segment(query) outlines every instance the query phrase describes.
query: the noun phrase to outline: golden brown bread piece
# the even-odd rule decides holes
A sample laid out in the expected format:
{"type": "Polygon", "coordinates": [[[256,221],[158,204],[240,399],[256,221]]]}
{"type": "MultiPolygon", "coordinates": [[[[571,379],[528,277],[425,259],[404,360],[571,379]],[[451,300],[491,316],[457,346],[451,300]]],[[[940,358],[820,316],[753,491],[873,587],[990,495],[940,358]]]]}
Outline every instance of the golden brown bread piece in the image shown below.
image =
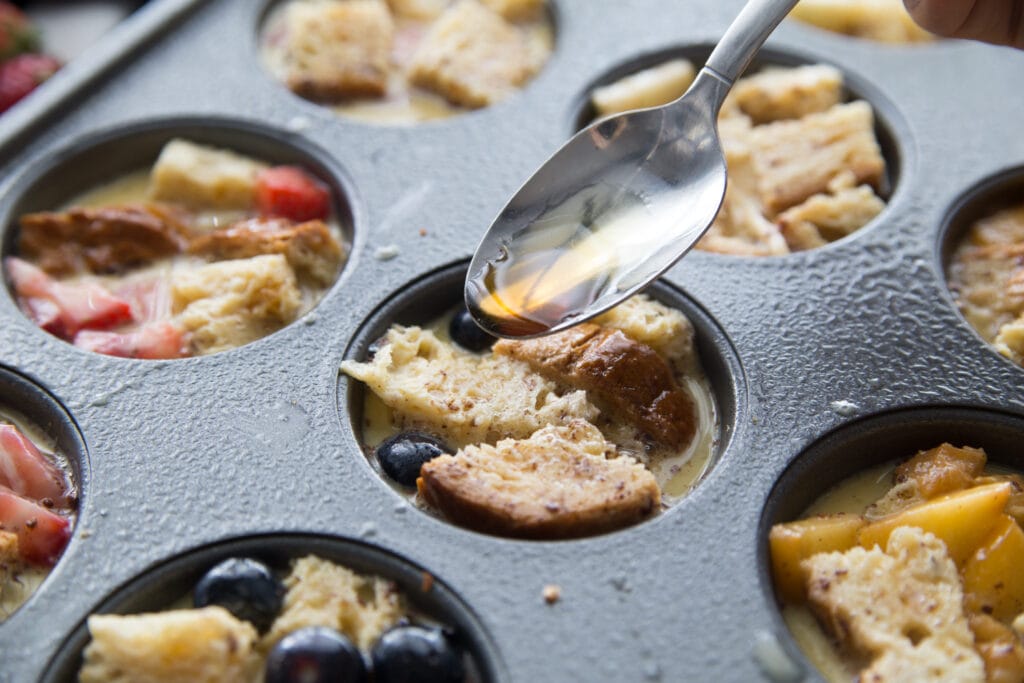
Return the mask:
{"type": "Polygon", "coordinates": [[[296,224],[286,219],[265,219],[257,218],[242,221],[208,234],[199,236],[192,240],[188,248],[188,252],[215,260],[248,258],[266,254],[283,254],[298,275],[309,278],[321,285],[328,285],[333,282],[344,255],[340,243],[321,219],[296,224]]]}
{"type": "Polygon", "coordinates": [[[179,253],[187,246],[190,235],[185,216],[181,211],[160,203],[148,203],[96,208],[75,208],[62,212],[43,212],[23,215],[20,220],[21,229],[18,246],[20,253],[51,275],[64,276],[86,271],[94,273],[115,272],[179,253]]]}
{"type": "Polygon", "coordinates": [[[592,401],[601,408],[634,425],[654,440],[679,451],[688,444],[695,434],[697,417],[692,397],[678,386],[671,369],[664,359],[648,346],[634,340],[617,330],[586,323],[557,334],[530,340],[501,340],[494,345],[494,352],[527,362],[536,372],[558,383],[585,390],[592,401]]]}
{"type": "Polygon", "coordinates": [[[582,420],[574,420],[567,425],[545,427],[526,440],[505,439],[494,445],[467,446],[454,455],[442,455],[424,464],[417,485],[420,495],[452,522],[482,532],[522,538],[549,539],[577,537],[606,532],[639,522],[657,510],[660,502],[660,491],[652,474],[630,457],[608,458],[615,450],[594,426],[582,420]]]}

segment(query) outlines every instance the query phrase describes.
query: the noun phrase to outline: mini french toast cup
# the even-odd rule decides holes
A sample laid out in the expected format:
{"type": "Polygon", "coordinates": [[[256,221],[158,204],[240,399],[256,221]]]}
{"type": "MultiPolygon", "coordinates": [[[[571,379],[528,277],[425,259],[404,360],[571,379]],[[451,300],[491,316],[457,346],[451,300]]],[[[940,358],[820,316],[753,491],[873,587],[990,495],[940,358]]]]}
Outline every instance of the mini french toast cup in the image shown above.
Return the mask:
{"type": "MultiPolygon", "coordinates": [[[[984,214],[988,197],[1002,201],[1019,190],[1024,150],[1017,128],[1024,105],[1020,53],[948,39],[909,46],[874,43],[787,21],[775,33],[754,68],[827,64],[843,75],[844,96],[868,103],[887,177],[874,189],[886,206],[858,230],[817,249],[757,258],[693,251],[649,291],[690,318],[720,414],[712,468],[687,495],[644,522],[580,539],[533,541],[479,533],[426,514],[379,475],[363,441],[362,387],[338,372],[346,360],[364,361],[392,322],[421,324],[458,306],[465,261],[503,203],[553,150],[592,117],[591,90],[669,58],[684,57],[699,66],[742,2],[547,2],[554,40],[550,58],[529,79],[493,104],[410,126],[357,121],[293,94],[266,69],[259,52],[265,22],[282,2],[153,0],[105,41],[0,120],[0,257],[18,256],[18,218],[27,212],[59,209],[77,194],[155,159],[162,144],[176,136],[285,165],[302,165],[332,188],[350,250],[344,267],[314,308],[267,335],[222,353],[171,360],[119,358],[81,350],[43,330],[22,313],[9,279],[0,295],[0,364],[52,402],[57,421],[35,420],[55,441],[77,431],[79,518],[66,553],[28,601],[0,624],[0,681],[74,680],[87,617],[97,609],[153,609],[172,597],[159,569],[247,538],[268,555],[287,537],[288,553],[319,550],[324,536],[348,538],[363,549],[437,576],[481,640],[482,679],[515,682],[585,680],[821,680],[788,633],[772,583],[766,536],[772,523],[791,520],[832,484],[866,465],[952,440],[993,449],[992,460],[1018,467],[1011,449],[1024,417],[1024,371],[985,343],[958,312],[945,268],[963,223],[984,214]]],[[[1,384],[0,404],[31,413],[20,394],[1,384]]]]}

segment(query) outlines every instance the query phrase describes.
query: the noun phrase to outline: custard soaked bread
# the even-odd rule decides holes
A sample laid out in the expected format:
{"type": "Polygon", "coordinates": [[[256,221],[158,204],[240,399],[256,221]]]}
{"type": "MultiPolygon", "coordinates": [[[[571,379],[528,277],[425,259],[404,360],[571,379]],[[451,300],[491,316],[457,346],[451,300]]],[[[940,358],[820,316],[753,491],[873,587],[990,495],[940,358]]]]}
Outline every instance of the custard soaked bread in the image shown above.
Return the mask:
{"type": "MultiPolygon", "coordinates": [[[[689,321],[679,312],[641,295],[589,323],[542,340],[493,343],[493,348],[479,353],[446,340],[442,331],[394,325],[381,340],[367,362],[344,361],[341,371],[363,382],[386,409],[388,442],[408,436],[411,449],[428,447],[414,432],[441,439],[423,465],[417,462],[419,501],[457,524],[496,534],[535,538],[564,538],[604,532],[637,522],[660,510],[663,498],[660,487],[675,481],[676,475],[689,479],[673,485],[672,497],[682,495],[707,464],[714,418],[689,321]]],[[[368,405],[367,413],[380,413],[368,405]]]]}
{"type": "MultiPolygon", "coordinates": [[[[756,256],[778,255],[815,248],[846,236],[873,220],[886,205],[877,193],[885,191],[886,167],[875,133],[874,113],[864,101],[849,101],[841,72],[832,66],[821,64],[788,68],[770,67],[738,80],[720,110],[719,127],[729,174],[729,183],[722,209],[696,248],[721,253],[756,256]]],[[[604,115],[627,109],[665,103],[682,95],[693,79],[693,64],[677,58],[594,90],[591,101],[597,114],[604,115]]]]}
{"type": "Polygon", "coordinates": [[[620,331],[586,323],[560,333],[529,340],[501,340],[494,345],[494,351],[528,363],[536,372],[561,384],[585,390],[595,403],[611,414],[636,426],[651,438],[672,448],[682,448],[693,438],[696,416],[692,398],[679,388],[666,361],[648,346],[631,339],[620,331]]]}
{"type": "Polygon", "coordinates": [[[484,532],[524,538],[566,538],[606,532],[641,521],[658,509],[660,492],[656,481],[648,470],[628,456],[615,457],[615,447],[605,440],[597,428],[581,419],[564,426],[542,428],[525,440],[504,439],[495,445],[468,446],[455,454],[437,457],[423,466],[417,488],[426,500],[456,524],[484,532]]]}

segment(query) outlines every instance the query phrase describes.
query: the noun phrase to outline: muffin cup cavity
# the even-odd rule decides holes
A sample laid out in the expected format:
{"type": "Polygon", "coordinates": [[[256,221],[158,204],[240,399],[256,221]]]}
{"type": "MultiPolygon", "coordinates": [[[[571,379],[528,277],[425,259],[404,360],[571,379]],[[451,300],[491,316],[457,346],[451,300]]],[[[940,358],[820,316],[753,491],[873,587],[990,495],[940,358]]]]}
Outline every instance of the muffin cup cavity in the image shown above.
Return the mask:
{"type": "Polygon", "coordinates": [[[844,425],[825,435],[797,456],[779,478],[767,498],[758,529],[759,572],[764,596],[773,614],[778,633],[783,634],[783,647],[811,670],[816,669],[801,652],[783,620],[779,607],[781,603],[774,584],[768,538],[773,525],[800,519],[809,506],[831,489],[853,475],[876,466],[907,459],[915,454],[947,442],[957,447],[967,446],[983,449],[988,457],[988,463],[1018,471],[1024,470],[1024,456],[1019,448],[1024,429],[1024,416],[1013,413],[958,406],[937,406],[900,409],[859,419],[844,425]]]}
{"type": "MultiPolygon", "coordinates": [[[[707,436],[710,443],[706,463],[699,466],[700,471],[690,484],[665,487],[662,493],[664,503],[672,506],[702,482],[727,450],[744,408],[740,399],[746,392],[742,368],[729,339],[707,312],[674,287],[660,281],[645,292],[652,299],[682,313],[692,323],[700,363],[707,381],[715,423],[707,436]]],[[[466,265],[462,262],[438,270],[411,283],[381,305],[363,324],[345,352],[346,360],[367,361],[375,352],[377,343],[393,324],[423,326],[456,309],[462,303],[466,265]]],[[[409,496],[411,491],[395,484],[384,472],[365,433],[366,417],[364,409],[368,388],[361,382],[341,373],[337,398],[340,419],[366,456],[368,465],[397,495],[409,496]]],[[[672,514],[675,508],[671,507],[661,514],[672,514]]],[[[695,457],[693,468],[700,459],[695,457]]]]}
{"type": "Polygon", "coordinates": [[[1010,226],[1012,220],[1003,221],[1005,226],[990,232],[983,247],[993,253],[983,255],[980,241],[970,242],[973,226],[1006,210],[1024,211],[1024,166],[1017,166],[985,178],[958,196],[947,209],[940,225],[939,238],[936,248],[936,260],[949,292],[948,303],[955,308],[968,327],[991,348],[995,348],[1020,365],[1020,351],[1015,343],[1012,350],[1001,348],[993,335],[997,335],[1002,324],[1012,323],[1005,300],[1014,298],[1012,278],[1018,258],[1014,251],[1021,242],[1010,226]],[[958,249],[970,247],[967,251],[977,251],[974,256],[958,261],[958,249]],[[978,291],[978,297],[958,289],[978,291]],[[1000,247],[1007,249],[1004,254],[997,253],[1000,247]]]}
{"type": "MultiPolygon", "coordinates": [[[[2,257],[19,256],[20,217],[35,212],[59,211],[70,201],[104,185],[151,168],[166,144],[174,140],[185,140],[211,150],[224,150],[265,164],[262,168],[299,167],[321,193],[323,211],[330,214],[330,229],[341,249],[333,283],[311,265],[308,275],[302,270],[302,289],[288,305],[303,314],[311,309],[342,280],[358,238],[356,231],[357,207],[354,197],[354,186],[344,168],[328,153],[296,135],[249,121],[210,117],[185,117],[141,121],[88,134],[39,156],[12,184],[0,203],[0,222],[2,257]],[[307,297],[317,296],[315,303],[307,297]]],[[[247,244],[213,244],[213,248],[228,252],[211,253],[217,264],[274,251],[240,252],[247,244]]],[[[207,231],[246,216],[233,205],[211,206],[208,212],[220,212],[225,217],[203,229],[207,231]]],[[[259,220],[272,224],[281,214],[267,213],[261,207],[259,220]]],[[[232,344],[219,344],[211,353],[247,344],[259,338],[232,344]]],[[[7,295],[16,300],[12,275],[7,268],[7,295]]],[[[289,222],[296,225],[310,218],[301,218],[302,207],[289,222]]],[[[200,232],[190,232],[186,246],[191,248],[200,232]]],[[[149,256],[141,265],[159,263],[159,257],[149,256]]],[[[125,357],[181,357],[176,355],[149,356],[142,353],[125,357]]],[[[65,336],[69,343],[75,333],[73,328],[65,336]]],[[[128,203],[139,201],[128,191],[128,203]]],[[[205,352],[198,346],[194,354],[201,355],[205,352]]],[[[261,197],[258,202],[276,201],[261,197]]],[[[269,281],[275,276],[260,274],[269,281]]],[[[295,274],[287,274],[294,283],[295,274]]],[[[283,258],[275,253],[274,260],[283,258]]]]}
{"type": "Polygon", "coordinates": [[[481,6],[462,7],[450,0],[398,0],[375,7],[327,8],[294,8],[301,0],[267,0],[256,13],[254,48],[262,72],[274,85],[306,106],[326,110],[356,124],[407,127],[447,121],[503,104],[531,87],[548,65],[557,48],[559,13],[555,0],[485,0],[481,6]],[[335,50],[339,44],[347,44],[348,50],[335,50]]]}
{"type": "MultiPolygon", "coordinates": [[[[70,485],[69,495],[74,501],[74,511],[71,521],[69,545],[75,542],[77,529],[82,522],[83,501],[88,493],[90,469],[88,453],[85,442],[73,418],[53,395],[30,379],[0,365],[0,423],[12,423],[45,450],[55,453],[57,457],[56,465],[63,471],[70,485]]],[[[17,615],[31,611],[31,607],[25,607],[36,591],[32,591],[20,605],[11,614],[0,614],[0,623],[17,615]]],[[[58,570],[61,562],[59,557],[55,565],[58,570]]],[[[50,568],[46,577],[55,570],[50,568]]],[[[45,590],[45,579],[41,587],[45,590]]],[[[45,618],[45,614],[34,618],[45,618]]]]}
{"type": "MultiPolygon", "coordinates": [[[[840,110],[831,106],[835,92],[832,77],[816,74],[820,81],[765,82],[742,97],[727,99],[720,127],[724,140],[737,139],[726,155],[737,179],[720,211],[716,229],[696,248],[732,256],[776,256],[827,247],[884,222],[890,203],[896,194],[906,162],[909,132],[895,106],[867,80],[832,62],[829,57],[769,47],[761,50],[743,77],[768,69],[821,65],[837,67],[842,77],[837,104],[865,101],[873,111],[873,133],[880,153],[871,152],[863,137],[867,122],[862,111],[840,110]],[[787,157],[774,148],[781,144],[788,149],[799,142],[793,129],[772,128],[786,143],[774,143],[771,136],[756,131],[783,125],[782,119],[801,120],[799,136],[814,136],[816,128],[827,126],[847,136],[834,144],[845,145],[849,161],[824,185],[825,178],[808,179],[808,186],[793,196],[782,196],[787,192],[771,178],[787,176],[796,171],[776,166],[787,157]],[[755,208],[760,217],[755,221],[748,216],[755,208]],[[870,184],[873,190],[863,194],[862,184],[870,184]],[[759,190],[749,187],[756,180],[759,190]],[[758,152],[750,157],[747,148],[758,152]]],[[[592,98],[597,90],[615,84],[614,88],[602,90],[602,101],[613,111],[654,104],[673,94],[689,80],[687,66],[670,62],[685,59],[697,74],[710,54],[712,45],[701,44],[668,48],[642,55],[613,68],[588,84],[576,99],[570,122],[571,133],[576,133],[600,117],[592,98]],[[620,83],[623,78],[660,66],[664,68],[646,72],[639,80],[620,83]]],[[[786,186],[800,185],[794,178],[786,186]]]]}
{"type": "MultiPolygon", "coordinates": [[[[394,582],[404,595],[415,614],[429,621],[454,630],[457,641],[466,654],[468,683],[497,683],[508,679],[497,647],[475,614],[443,580],[434,576],[430,572],[384,550],[359,542],[342,538],[308,534],[289,533],[252,536],[228,540],[193,550],[156,565],[118,589],[93,608],[92,613],[127,615],[181,608],[183,599],[190,595],[198,580],[212,567],[229,558],[251,558],[262,562],[276,572],[286,572],[290,562],[311,555],[338,564],[360,574],[375,575],[394,582]]],[[[91,638],[84,619],[60,646],[41,678],[41,683],[71,683],[78,680],[78,672],[83,662],[83,651],[91,638]]]]}

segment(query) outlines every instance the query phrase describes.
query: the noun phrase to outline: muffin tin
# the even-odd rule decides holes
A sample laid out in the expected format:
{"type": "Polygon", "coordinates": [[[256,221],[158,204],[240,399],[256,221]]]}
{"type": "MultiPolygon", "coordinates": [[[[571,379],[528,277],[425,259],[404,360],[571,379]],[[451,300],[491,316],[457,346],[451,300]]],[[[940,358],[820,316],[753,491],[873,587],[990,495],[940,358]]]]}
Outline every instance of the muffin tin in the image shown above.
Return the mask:
{"type": "Polygon", "coordinates": [[[53,413],[78,454],[81,515],[71,543],[52,574],[26,604],[0,625],[0,681],[72,680],[84,619],[95,609],[132,609],[175,598],[160,572],[189,572],[189,554],[211,546],[309,534],[311,548],[340,536],[336,559],[394,575],[422,570],[437,578],[472,634],[485,676],[493,681],[816,679],[780,621],[767,568],[767,531],[838,479],[910,439],[912,448],[981,435],[1011,446],[1024,421],[1024,372],[984,344],[957,313],[943,276],[943,256],[975,188],[1019,186],[1024,147],[1017,125],[1024,106],[1024,52],[951,41],[904,47],[878,45],[787,22],[770,41],[762,60],[828,62],[842,69],[852,90],[872,104],[890,140],[883,143],[895,170],[889,205],[875,221],[845,240],[811,252],[761,260],[692,252],[667,274],[663,291],[679,292],[697,317],[704,357],[720,400],[721,432],[715,466],[693,492],[655,520],[616,533],[568,542],[511,541],[468,532],[419,513],[378,478],[362,455],[349,386],[337,373],[341,360],[364,349],[375,328],[407,293],[441,310],[457,301],[450,283],[507,197],[576,128],[589,86],[660,51],[707,49],[742,6],[741,0],[688,2],[551,0],[557,47],[547,66],[523,91],[494,107],[406,129],[354,123],[287,93],[260,67],[256,37],[269,2],[156,0],[0,127],[0,217],[5,255],[11,246],[15,214],[35,203],[69,197],[85,183],[138,162],[161,131],[201,128],[226,147],[243,138],[267,157],[311,159],[342,190],[351,215],[353,255],[337,282],[311,314],[267,338],[214,356],[171,361],[131,361],[82,352],[43,333],[21,314],[7,290],[0,292],[0,360],[22,387],[2,398],[24,414],[53,413]],[[92,157],[86,168],[69,166],[84,150],[113,139],[124,144],[92,157]],[[560,586],[560,600],[549,605],[541,594],[548,585],[560,586]],[[30,130],[29,118],[51,112],[30,130]]]}

